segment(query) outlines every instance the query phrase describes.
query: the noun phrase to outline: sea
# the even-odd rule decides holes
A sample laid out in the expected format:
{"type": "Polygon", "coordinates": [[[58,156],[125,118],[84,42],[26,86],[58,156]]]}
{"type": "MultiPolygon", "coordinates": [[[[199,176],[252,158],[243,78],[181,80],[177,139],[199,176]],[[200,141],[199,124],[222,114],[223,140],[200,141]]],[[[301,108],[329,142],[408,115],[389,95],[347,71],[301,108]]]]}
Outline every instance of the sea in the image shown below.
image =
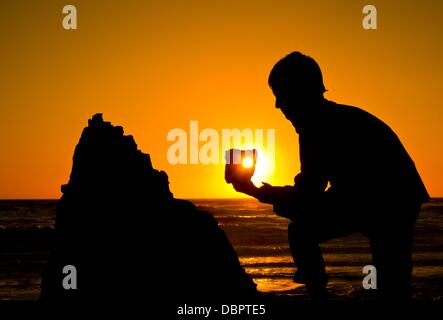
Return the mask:
{"type": "MultiPolygon", "coordinates": [[[[306,297],[304,286],[293,282],[295,267],[289,249],[287,235],[288,220],[275,215],[270,205],[263,204],[253,199],[190,199],[197,207],[210,213],[215,217],[238,254],[241,264],[257,285],[257,288],[265,294],[287,297],[306,297]]],[[[413,255],[414,265],[413,281],[415,298],[426,300],[443,300],[443,198],[434,198],[423,206],[415,230],[415,239],[413,255]]],[[[339,299],[357,299],[365,294],[362,283],[364,277],[363,266],[372,264],[368,239],[359,234],[353,234],[348,236],[326,242],[321,245],[330,279],[328,286],[329,291],[339,299]]],[[[39,299],[41,276],[46,264],[49,250],[44,244],[31,250],[24,250],[19,244],[12,249],[0,244],[0,300],[29,299],[39,299]]],[[[14,229],[18,238],[31,234],[49,234],[54,229],[56,200],[0,200],[0,239],[9,230],[14,229]]]]}

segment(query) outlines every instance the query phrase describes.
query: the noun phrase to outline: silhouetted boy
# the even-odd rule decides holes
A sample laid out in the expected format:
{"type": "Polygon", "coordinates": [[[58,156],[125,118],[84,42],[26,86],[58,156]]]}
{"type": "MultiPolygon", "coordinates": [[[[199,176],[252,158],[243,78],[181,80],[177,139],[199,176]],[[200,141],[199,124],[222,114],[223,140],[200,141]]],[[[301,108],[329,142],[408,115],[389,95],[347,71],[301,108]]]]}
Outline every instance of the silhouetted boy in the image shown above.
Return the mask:
{"type": "Polygon", "coordinates": [[[290,248],[298,270],[293,280],[306,284],[307,290],[313,298],[326,298],[327,277],[319,243],[359,231],[369,238],[373,257],[373,263],[377,269],[378,291],[386,298],[404,299],[410,296],[410,279],[412,271],[411,253],[413,236],[413,228],[422,203],[429,200],[429,196],[412,160],[396,135],[388,126],[374,116],[358,108],[339,104],[326,100],[323,96],[325,89],[320,68],[314,59],[295,51],[278,62],[273,68],[269,77],[269,84],[276,98],[276,106],[294,126],[299,136],[301,171],[294,179],[294,186],[274,187],[268,184],[258,188],[249,181],[237,181],[233,183],[235,190],[251,195],[262,202],[273,204],[275,213],[291,220],[288,231],[290,248]]]}

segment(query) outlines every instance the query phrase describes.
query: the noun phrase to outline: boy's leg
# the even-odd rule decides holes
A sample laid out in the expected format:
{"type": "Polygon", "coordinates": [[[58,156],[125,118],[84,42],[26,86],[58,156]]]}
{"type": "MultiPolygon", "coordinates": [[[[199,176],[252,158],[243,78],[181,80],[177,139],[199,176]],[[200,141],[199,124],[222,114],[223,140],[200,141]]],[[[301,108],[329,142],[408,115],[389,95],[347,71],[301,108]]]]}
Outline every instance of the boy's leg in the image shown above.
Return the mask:
{"type": "Polygon", "coordinates": [[[318,201],[313,202],[311,206],[306,206],[306,212],[297,212],[296,219],[289,224],[288,231],[288,238],[292,255],[297,268],[297,272],[294,278],[295,282],[305,283],[309,293],[312,295],[326,296],[326,287],[328,277],[325,270],[325,265],[319,244],[326,241],[344,236],[359,231],[359,225],[356,219],[358,212],[353,212],[355,206],[350,205],[350,202],[342,199],[326,191],[318,201]]]}
{"type": "Polygon", "coordinates": [[[316,239],[312,238],[306,228],[300,227],[295,223],[291,222],[288,227],[288,235],[290,248],[297,270],[294,281],[305,284],[309,294],[314,298],[322,299],[326,297],[327,274],[326,274],[324,262],[319,245],[316,239]]]}
{"type": "Polygon", "coordinates": [[[350,234],[358,231],[356,226],[345,219],[338,214],[336,216],[332,209],[326,217],[320,217],[291,222],[288,227],[288,237],[291,253],[297,268],[297,271],[294,277],[295,282],[306,284],[307,289],[310,295],[320,297],[326,294],[326,287],[328,279],[323,258],[320,247],[320,243],[350,234]]]}
{"type": "Polygon", "coordinates": [[[382,298],[400,300],[410,299],[412,292],[410,282],[413,269],[412,256],[413,234],[413,230],[416,218],[420,208],[416,208],[413,212],[402,211],[403,217],[399,219],[384,224],[384,227],[373,232],[370,241],[373,260],[373,263],[377,271],[377,288],[382,298]]]}

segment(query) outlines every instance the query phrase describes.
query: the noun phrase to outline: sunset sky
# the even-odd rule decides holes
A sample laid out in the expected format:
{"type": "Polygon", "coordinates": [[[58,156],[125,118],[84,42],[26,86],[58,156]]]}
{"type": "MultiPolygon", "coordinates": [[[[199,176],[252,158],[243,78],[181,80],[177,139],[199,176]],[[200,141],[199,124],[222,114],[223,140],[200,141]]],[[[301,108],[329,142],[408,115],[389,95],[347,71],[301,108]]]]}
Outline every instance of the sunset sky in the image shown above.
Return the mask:
{"type": "Polygon", "coordinates": [[[168,173],[172,193],[181,198],[212,198],[241,196],[224,182],[224,165],[202,164],[173,165],[167,162],[167,152],[172,143],[167,140],[168,131],[178,127],[189,133],[190,120],[198,120],[200,129],[211,128],[221,133],[222,128],[275,129],[276,154],[274,170],[264,173],[263,179],[275,185],[293,184],[293,178],[299,171],[298,138],[293,127],[274,106],[274,98],[267,84],[268,74],[275,62],[290,52],[297,50],[314,57],[322,68],[328,99],[341,103],[359,106],[380,118],[394,129],[412,157],[431,195],[443,197],[443,40],[443,1],[329,1],[259,1],[227,0],[215,1],[39,1],[1,0],[0,5],[1,62],[0,129],[0,198],[60,198],[60,185],[68,182],[74,148],[87,121],[95,113],[103,113],[105,120],[124,127],[126,134],[133,135],[140,149],[151,156],[154,166],[168,173]],[[362,29],[362,7],[367,4],[374,4],[378,11],[378,30],[362,29]],[[66,3],[76,5],[78,12],[78,30],[62,29],[63,7],[66,3]]]}

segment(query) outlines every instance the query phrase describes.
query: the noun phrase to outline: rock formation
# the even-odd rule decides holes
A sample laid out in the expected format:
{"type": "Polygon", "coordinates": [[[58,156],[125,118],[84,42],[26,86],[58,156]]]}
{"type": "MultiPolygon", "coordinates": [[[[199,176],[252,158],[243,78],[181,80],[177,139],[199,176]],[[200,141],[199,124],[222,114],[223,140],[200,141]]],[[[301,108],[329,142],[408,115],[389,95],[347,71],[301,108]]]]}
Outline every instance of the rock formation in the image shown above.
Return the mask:
{"type": "MultiPolygon", "coordinates": [[[[69,300],[106,298],[119,299],[146,299],[154,297],[176,302],[207,301],[240,297],[245,298],[253,296],[256,292],[255,285],[240,265],[237,255],[224,233],[218,226],[217,222],[209,213],[199,210],[189,201],[175,199],[169,189],[167,173],[153,169],[149,155],[139,151],[132,136],[125,136],[122,128],[103,121],[101,114],[95,114],[82,134],[74,153],[72,170],[68,184],[62,186],[63,195],[59,201],[57,208],[55,235],[47,271],[43,277],[41,298],[46,300],[57,299],[69,300]],[[66,265],[73,265],[77,271],[77,289],[65,290],[62,285],[64,277],[63,269],[66,265]]],[[[192,189],[192,181],[188,183],[192,189]]]]}

